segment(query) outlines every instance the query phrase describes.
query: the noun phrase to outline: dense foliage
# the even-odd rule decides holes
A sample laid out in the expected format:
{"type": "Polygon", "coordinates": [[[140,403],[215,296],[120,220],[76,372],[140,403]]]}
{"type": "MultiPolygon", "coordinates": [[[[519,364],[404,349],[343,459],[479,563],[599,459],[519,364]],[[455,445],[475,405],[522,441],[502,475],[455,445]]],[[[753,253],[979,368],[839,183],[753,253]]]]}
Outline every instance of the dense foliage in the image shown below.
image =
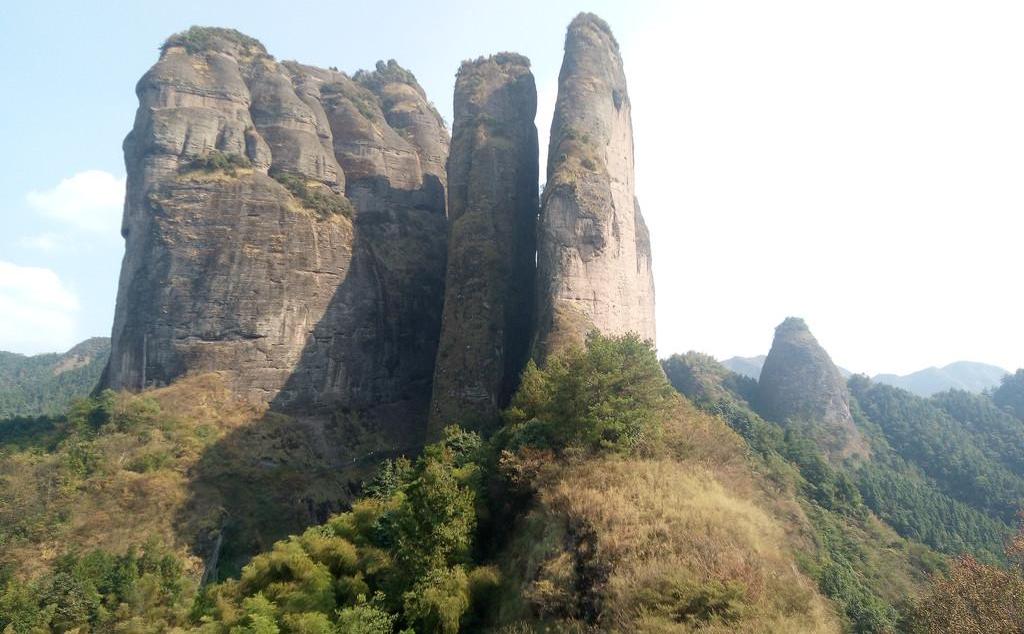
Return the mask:
{"type": "Polygon", "coordinates": [[[62,631],[112,631],[116,624],[124,631],[157,631],[184,621],[188,607],[185,599],[190,597],[190,581],[184,576],[181,562],[171,553],[156,543],[150,542],[139,548],[133,547],[123,554],[114,554],[101,550],[94,550],[81,554],[67,554],[58,559],[51,572],[28,582],[8,578],[0,590],[0,631],[11,632],[62,631]]]}
{"type": "Polygon", "coordinates": [[[403,460],[389,463],[366,489],[373,493],[354,504],[351,511],[332,517],[329,521],[274,545],[271,552],[259,555],[243,569],[239,578],[205,588],[193,615],[207,632],[391,632],[394,627],[408,627],[420,632],[456,633],[471,607],[482,603],[497,582],[493,569],[473,566],[470,558],[478,500],[480,438],[449,427],[442,442],[428,447],[414,466],[403,460]]]}
{"type": "Polygon", "coordinates": [[[1006,557],[1012,563],[1009,568],[984,564],[968,555],[960,557],[955,561],[946,575],[936,575],[931,586],[915,605],[913,617],[908,623],[908,630],[915,634],[942,634],[1013,633],[1024,631],[1024,562],[1024,533],[1019,532],[1006,546],[1006,557]]]}
{"type": "Polygon", "coordinates": [[[657,443],[661,418],[665,413],[672,392],[648,343],[632,333],[613,339],[590,333],[585,348],[573,348],[554,358],[542,370],[531,362],[523,374],[520,387],[505,415],[512,447],[527,445],[561,451],[570,448],[592,452],[605,450],[626,453],[657,443]]]}
{"type": "Polygon", "coordinates": [[[940,408],[960,424],[989,458],[995,459],[1016,474],[1024,474],[1024,421],[998,406],[991,396],[957,390],[935,394],[929,401],[940,408]]]}
{"type": "Polygon", "coordinates": [[[1007,410],[1019,419],[1024,420],[1024,369],[1018,369],[1015,374],[1004,377],[1001,384],[993,393],[992,397],[996,405],[1007,410]]]}
{"type": "MultiPolygon", "coordinates": [[[[864,417],[878,427],[873,439],[876,447],[886,447],[905,461],[915,466],[946,495],[1007,524],[1012,523],[1024,502],[1024,473],[1015,472],[994,455],[986,450],[983,445],[999,443],[998,438],[987,442],[934,403],[900,389],[872,383],[863,377],[853,377],[848,384],[864,417]]],[[[874,462],[885,462],[883,455],[874,462]]]]}
{"type": "MultiPolygon", "coordinates": [[[[86,341],[64,354],[55,353],[27,356],[6,352],[0,352],[0,419],[46,415],[53,416],[62,414],[73,400],[88,395],[95,387],[106,363],[110,348],[109,339],[95,338],[86,341]]],[[[5,423],[0,420],[0,434],[5,423]]]]}

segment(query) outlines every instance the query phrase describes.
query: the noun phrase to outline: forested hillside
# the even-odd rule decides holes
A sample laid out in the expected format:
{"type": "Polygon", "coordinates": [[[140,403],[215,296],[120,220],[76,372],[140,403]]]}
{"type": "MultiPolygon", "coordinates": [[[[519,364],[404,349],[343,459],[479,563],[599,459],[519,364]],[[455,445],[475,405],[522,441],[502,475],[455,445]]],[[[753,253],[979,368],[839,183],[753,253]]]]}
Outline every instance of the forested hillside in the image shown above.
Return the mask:
{"type": "MultiPolygon", "coordinates": [[[[822,542],[815,512],[794,499],[795,474],[782,469],[766,478],[735,433],[718,418],[698,411],[668,386],[651,348],[635,338],[590,338],[585,349],[572,349],[540,368],[529,366],[500,431],[488,439],[452,428],[417,459],[386,460],[349,510],[274,545],[266,540],[286,517],[316,525],[316,515],[295,516],[300,507],[265,502],[290,499],[301,505],[303,477],[319,476],[318,486],[344,497],[345,482],[277,466],[267,441],[227,455],[223,449],[268,431],[247,432],[260,414],[232,400],[215,377],[199,377],[139,397],[113,394],[78,403],[66,417],[23,427],[3,438],[3,533],[0,537],[6,587],[0,602],[0,623],[28,632],[32,627],[85,628],[201,626],[207,631],[388,632],[405,627],[424,632],[478,631],[486,625],[526,632],[536,628],[659,631],[835,631],[842,620],[811,577],[863,594],[853,572],[832,560],[833,554],[850,546],[839,535],[822,542]],[[256,542],[266,551],[240,570],[227,564],[256,542]],[[208,497],[219,490],[221,514],[208,515],[208,497]],[[210,478],[208,460],[230,479],[210,478]],[[199,590],[199,581],[223,580],[199,590]]],[[[895,618],[865,594],[856,609],[889,623],[895,618]]],[[[888,574],[885,588],[896,595],[914,582],[888,574]]],[[[884,527],[864,525],[870,535],[883,540],[884,527]]]]}
{"type": "Polygon", "coordinates": [[[110,339],[97,337],[86,340],[64,353],[56,353],[28,356],[7,352],[0,352],[0,419],[15,417],[29,417],[43,415],[57,415],[63,413],[74,399],[88,395],[97,384],[110,352],[110,339]]]}

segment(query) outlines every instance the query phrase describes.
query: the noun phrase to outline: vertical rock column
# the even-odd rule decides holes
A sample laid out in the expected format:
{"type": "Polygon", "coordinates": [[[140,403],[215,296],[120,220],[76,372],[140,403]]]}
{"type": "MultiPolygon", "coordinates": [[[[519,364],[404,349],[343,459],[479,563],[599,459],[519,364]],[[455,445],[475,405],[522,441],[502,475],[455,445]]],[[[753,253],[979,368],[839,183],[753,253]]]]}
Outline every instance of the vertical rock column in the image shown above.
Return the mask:
{"type": "Polygon", "coordinates": [[[455,423],[474,428],[486,428],[497,421],[499,409],[508,403],[529,352],[532,329],[535,280],[536,220],[538,211],[538,144],[535,124],[536,90],[528,59],[517,54],[504,53],[462,64],[455,85],[453,136],[448,162],[449,245],[442,331],[435,370],[429,434],[436,438],[445,424],[455,423]]]}
{"type": "Polygon", "coordinates": [[[655,337],[654,294],[649,236],[634,194],[634,159],[630,104],[618,45],[606,23],[593,14],[581,14],[569,25],[550,140],[547,174],[538,234],[538,307],[535,355],[540,361],[562,347],[579,343],[592,328],[611,335],[633,331],[653,341],[655,337]]]}

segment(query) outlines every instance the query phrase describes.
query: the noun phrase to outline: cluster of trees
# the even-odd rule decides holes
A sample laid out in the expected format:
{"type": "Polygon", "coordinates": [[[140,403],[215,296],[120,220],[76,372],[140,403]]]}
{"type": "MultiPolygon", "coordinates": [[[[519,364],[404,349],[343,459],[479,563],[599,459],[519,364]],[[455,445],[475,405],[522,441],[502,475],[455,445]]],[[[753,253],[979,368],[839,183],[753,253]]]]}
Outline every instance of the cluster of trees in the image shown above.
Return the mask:
{"type": "Polygon", "coordinates": [[[850,390],[864,416],[877,427],[874,445],[890,448],[892,453],[915,466],[945,494],[1009,525],[1014,522],[1018,510],[1024,506],[1024,473],[1017,473],[984,448],[983,434],[974,433],[931,401],[890,386],[872,383],[864,377],[853,377],[849,383],[850,390]]]}
{"type": "Polygon", "coordinates": [[[51,572],[29,581],[17,580],[8,571],[0,577],[0,631],[8,632],[67,631],[81,630],[106,631],[117,625],[128,631],[138,630],[155,631],[182,622],[187,614],[190,583],[185,576],[181,562],[171,552],[155,542],[150,542],[139,548],[131,548],[126,553],[117,555],[101,550],[94,550],[80,555],[66,554],[58,559],[51,572]]]}
{"type": "Polygon", "coordinates": [[[1000,386],[993,392],[992,397],[996,405],[1012,413],[1019,419],[1024,420],[1024,369],[1018,369],[1015,374],[1004,377],[1000,386]]]}
{"type": "Polygon", "coordinates": [[[960,556],[952,563],[947,574],[935,576],[927,590],[914,607],[905,629],[912,634],[938,634],[1015,633],[1024,631],[1024,531],[1019,531],[1006,545],[1005,556],[1010,566],[1004,566],[982,563],[969,555],[960,556]]]}
{"type": "Polygon", "coordinates": [[[243,569],[239,578],[204,588],[192,615],[204,632],[260,633],[279,632],[329,633],[337,631],[385,634],[396,628],[414,631],[456,633],[472,608],[482,609],[497,583],[495,569],[473,565],[471,554],[481,498],[481,442],[479,436],[451,427],[441,442],[429,446],[415,464],[403,459],[388,463],[367,487],[368,494],[353,505],[351,511],[334,516],[329,521],[274,545],[271,551],[257,556],[243,569]]]}

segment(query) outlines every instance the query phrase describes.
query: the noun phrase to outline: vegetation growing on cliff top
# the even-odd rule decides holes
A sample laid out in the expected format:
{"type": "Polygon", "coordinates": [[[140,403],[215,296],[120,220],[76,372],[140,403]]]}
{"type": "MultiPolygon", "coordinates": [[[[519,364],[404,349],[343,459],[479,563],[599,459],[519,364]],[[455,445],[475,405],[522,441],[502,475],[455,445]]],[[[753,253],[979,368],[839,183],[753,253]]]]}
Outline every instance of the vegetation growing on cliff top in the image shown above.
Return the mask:
{"type": "Polygon", "coordinates": [[[351,220],[355,212],[351,201],[342,194],[335,192],[325,185],[315,181],[308,181],[299,175],[283,172],[276,172],[272,174],[273,178],[283,185],[301,204],[305,208],[315,213],[319,218],[324,219],[334,216],[342,216],[351,220]]]}
{"type": "Polygon", "coordinates": [[[247,51],[266,54],[266,49],[259,40],[231,28],[192,26],[188,30],[174,34],[167,39],[161,47],[161,51],[166,51],[169,47],[182,46],[191,54],[197,53],[209,50],[220,50],[220,43],[225,42],[238,45],[247,51]]]}
{"type": "Polygon", "coordinates": [[[216,150],[212,150],[185,163],[180,169],[180,173],[185,174],[192,172],[203,172],[208,174],[220,172],[232,177],[238,175],[239,170],[246,170],[252,167],[251,161],[247,157],[232,153],[226,153],[216,150]]]}

